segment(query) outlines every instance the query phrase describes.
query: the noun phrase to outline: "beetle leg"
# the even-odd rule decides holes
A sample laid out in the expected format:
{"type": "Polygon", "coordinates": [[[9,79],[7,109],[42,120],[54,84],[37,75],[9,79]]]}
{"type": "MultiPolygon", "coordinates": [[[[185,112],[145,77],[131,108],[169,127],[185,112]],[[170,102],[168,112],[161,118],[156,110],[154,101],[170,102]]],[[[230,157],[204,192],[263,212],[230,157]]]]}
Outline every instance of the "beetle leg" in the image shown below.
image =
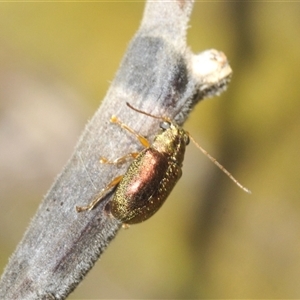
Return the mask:
{"type": "Polygon", "coordinates": [[[92,210],[103,198],[107,193],[108,191],[114,187],[122,180],[123,176],[124,175],[122,175],[113,179],[106,187],[101,190],[97,196],[93,199],[91,203],[86,206],[76,206],[77,213],[78,212],[89,210],[92,210]]]}
{"type": "Polygon", "coordinates": [[[143,147],[148,148],[150,147],[150,143],[146,138],[139,134],[131,128],[129,127],[124,123],[120,121],[117,117],[113,115],[110,120],[110,122],[114,123],[118,125],[122,128],[133,134],[139,141],[143,147]]]}
{"type": "Polygon", "coordinates": [[[123,223],[122,226],[123,229],[129,229],[130,227],[130,225],[125,223],[123,223]]]}
{"type": "Polygon", "coordinates": [[[131,152],[133,153],[129,153],[123,156],[112,161],[108,160],[107,158],[103,157],[100,158],[100,163],[105,164],[110,164],[119,165],[125,162],[129,158],[135,159],[138,155],[140,153],[136,152],[131,152]]]}

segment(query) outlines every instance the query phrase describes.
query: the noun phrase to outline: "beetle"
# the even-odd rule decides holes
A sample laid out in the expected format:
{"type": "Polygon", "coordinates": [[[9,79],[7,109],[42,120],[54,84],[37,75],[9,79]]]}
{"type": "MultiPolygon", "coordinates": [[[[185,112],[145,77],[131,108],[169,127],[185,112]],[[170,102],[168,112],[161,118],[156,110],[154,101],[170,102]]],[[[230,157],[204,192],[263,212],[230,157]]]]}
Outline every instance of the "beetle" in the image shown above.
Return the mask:
{"type": "Polygon", "coordinates": [[[104,197],[108,191],[117,186],[113,199],[109,203],[109,209],[112,216],[119,220],[124,224],[133,224],[142,222],[148,219],[157,212],[167,198],[182,175],[182,166],[186,147],[190,140],[212,161],[236,183],[240,188],[249,193],[251,192],[239,183],[230,173],[199,145],[195,141],[188,132],[167,117],[158,117],[137,109],[127,103],[128,107],[138,112],[161,120],[160,127],[160,132],[156,135],[152,144],[146,138],[139,134],[122,122],[115,115],[109,120],[136,136],[139,141],[145,148],[139,152],[130,153],[111,162],[102,156],[100,162],[110,164],[119,164],[125,161],[129,158],[134,158],[125,174],[114,178],[96,197],[88,206],[76,206],[77,212],[88,210],[92,210],[104,197]]]}

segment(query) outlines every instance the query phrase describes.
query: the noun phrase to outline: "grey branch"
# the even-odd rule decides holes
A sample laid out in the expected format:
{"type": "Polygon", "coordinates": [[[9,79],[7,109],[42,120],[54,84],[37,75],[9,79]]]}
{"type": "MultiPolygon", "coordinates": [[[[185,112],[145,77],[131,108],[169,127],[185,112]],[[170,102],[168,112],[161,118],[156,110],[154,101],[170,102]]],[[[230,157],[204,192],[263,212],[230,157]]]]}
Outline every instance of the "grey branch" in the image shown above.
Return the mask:
{"type": "Polygon", "coordinates": [[[126,106],[126,102],[143,111],[159,116],[166,116],[182,125],[194,105],[201,99],[218,94],[226,88],[231,74],[231,70],[224,54],[215,50],[208,50],[197,55],[192,54],[186,45],[186,31],[193,4],[192,0],[162,1],[151,1],[147,2],[143,19],[140,28],[131,42],[115,78],[101,106],[87,125],[78,143],[72,156],[42,202],[25,235],[9,261],[0,283],[0,299],[65,299],[75,288],[98,259],[120,228],[122,224],[107,213],[105,206],[112,196],[114,191],[109,192],[101,203],[92,211],[77,213],[74,206],[88,204],[113,178],[125,172],[128,165],[116,166],[99,164],[99,159],[101,155],[113,160],[131,151],[139,151],[140,147],[135,138],[109,122],[111,115],[116,115],[124,122],[151,140],[158,130],[158,120],[136,112],[126,106]]]}

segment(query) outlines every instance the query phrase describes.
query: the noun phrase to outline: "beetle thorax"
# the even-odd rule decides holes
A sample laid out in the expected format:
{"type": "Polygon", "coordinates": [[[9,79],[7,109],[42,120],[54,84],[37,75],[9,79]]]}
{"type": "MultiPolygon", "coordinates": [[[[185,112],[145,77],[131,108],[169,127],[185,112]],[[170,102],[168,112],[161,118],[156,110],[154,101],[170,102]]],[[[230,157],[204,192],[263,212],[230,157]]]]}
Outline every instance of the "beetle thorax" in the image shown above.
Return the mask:
{"type": "Polygon", "coordinates": [[[188,136],[186,132],[180,127],[172,123],[171,122],[169,128],[165,129],[159,134],[155,138],[152,147],[153,148],[158,151],[169,157],[172,161],[176,161],[178,165],[181,165],[183,161],[186,145],[188,142],[188,136]]]}

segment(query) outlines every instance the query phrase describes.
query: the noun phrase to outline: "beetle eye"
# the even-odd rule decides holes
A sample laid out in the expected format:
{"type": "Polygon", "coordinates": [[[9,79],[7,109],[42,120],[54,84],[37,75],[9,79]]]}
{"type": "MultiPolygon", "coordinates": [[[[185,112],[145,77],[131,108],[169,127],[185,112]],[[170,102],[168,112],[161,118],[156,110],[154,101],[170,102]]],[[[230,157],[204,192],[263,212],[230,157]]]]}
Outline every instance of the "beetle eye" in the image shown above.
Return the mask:
{"type": "Polygon", "coordinates": [[[171,124],[169,123],[171,122],[165,121],[164,121],[160,123],[160,127],[162,130],[166,130],[169,129],[171,124]]]}

